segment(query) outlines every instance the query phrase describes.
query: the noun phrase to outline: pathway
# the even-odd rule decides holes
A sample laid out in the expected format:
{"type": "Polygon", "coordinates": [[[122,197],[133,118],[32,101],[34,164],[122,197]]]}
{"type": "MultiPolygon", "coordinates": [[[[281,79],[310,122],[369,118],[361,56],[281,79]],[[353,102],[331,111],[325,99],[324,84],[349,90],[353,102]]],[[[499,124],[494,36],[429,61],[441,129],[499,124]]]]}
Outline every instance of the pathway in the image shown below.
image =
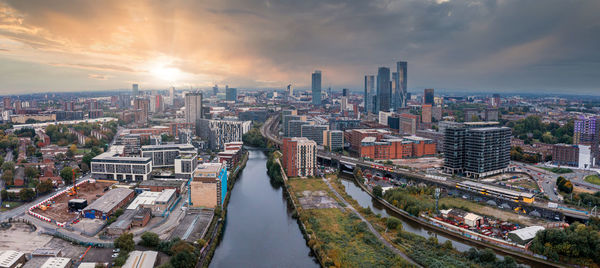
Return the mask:
{"type": "Polygon", "coordinates": [[[351,205],[333,188],[328,180],[324,177],[321,178],[327,185],[332,192],[344,203],[345,207],[349,209],[362,220],[366,224],[369,229],[387,248],[391,250],[395,253],[399,255],[412,264],[419,267],[423,267],[422,266],[413,261],[413,260],[386,240],[371,224],[368,220],[367,220],[351,205]]]}

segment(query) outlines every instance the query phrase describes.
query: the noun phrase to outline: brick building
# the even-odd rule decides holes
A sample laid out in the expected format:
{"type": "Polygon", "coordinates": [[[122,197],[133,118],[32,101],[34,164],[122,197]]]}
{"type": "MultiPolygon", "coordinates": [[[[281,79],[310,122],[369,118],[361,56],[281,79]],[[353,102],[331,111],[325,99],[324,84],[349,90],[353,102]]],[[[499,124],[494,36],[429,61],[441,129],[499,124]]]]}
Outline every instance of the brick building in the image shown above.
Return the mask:
{"type": "Polygon", "coordinates": [[[317,146],[316,142],[303,137],[297,138],[284,138],[282,147],[283,155],[283,167],[285,170],[288,177],[302,177],[313,176],[315,175],[316,165],[317,146]]]}

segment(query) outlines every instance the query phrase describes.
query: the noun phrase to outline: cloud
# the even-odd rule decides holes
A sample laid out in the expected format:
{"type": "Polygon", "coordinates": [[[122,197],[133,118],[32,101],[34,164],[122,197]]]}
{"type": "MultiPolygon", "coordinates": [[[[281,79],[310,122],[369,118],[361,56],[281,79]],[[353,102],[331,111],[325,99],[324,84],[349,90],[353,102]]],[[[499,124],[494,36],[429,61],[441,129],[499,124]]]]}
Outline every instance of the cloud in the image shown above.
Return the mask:
{"type": "MultiPolygon", "coordinates": [[[[3,57],[48,65],[47,73],[40,74],[39,79],[52,75],[52,68],[68,68],[108,72],[116,78],[106,80],[97,87],[122,87],[119,83],[140,79],[160,87],[166,84],[152,78],[150,70],[156,66],[176,68],[189,75],[181,83],[203,86],[225,82],[237,87],[282,87],[292,82],[298,89],[310,85],[310,73],[316,69],[323,70],[324,86],[360,88],[363,75],[375,73],[378,66],[393,66],[396,60],[407,60],[409,64],[409,88],[414,91],[424,87],[483,90],[540,90],[596,92],[600,81],[600,22],[597,14],[600,10],[600,1],[565,2],[560,0],[534,1],[502,0],[376,0],[372,1],[348,0],[266,1],[262,0],[152,1],[78,1],[56,0],[49,4],[45,1],[0,0],[0,46],[4,40],[16,43],[3,57]]],[[[72,86],[65,83],[49,85],[53,88],[72,86]]]]}
{"type": "Polygon", "coordinates": [[[101,80],[106,80],[110,78],[111,76],[112,78],[112,76],[104,74],[88,74],[88,77],[92,79],[101,80]]]}

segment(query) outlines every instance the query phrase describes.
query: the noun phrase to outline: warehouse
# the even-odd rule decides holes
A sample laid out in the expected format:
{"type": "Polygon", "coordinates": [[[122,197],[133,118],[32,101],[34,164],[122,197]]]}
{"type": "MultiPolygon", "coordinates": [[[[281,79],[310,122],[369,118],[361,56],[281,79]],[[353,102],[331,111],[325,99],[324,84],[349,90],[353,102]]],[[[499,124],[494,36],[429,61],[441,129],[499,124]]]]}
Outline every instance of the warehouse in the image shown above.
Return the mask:
{"type": "Polygon", "coordinates": [[[153,268],[156,263],[158,255],[158,252],[154,251],[136,251],[129,252],[129,256],[122,268],[153,268]]]}
{"type": "Polygon", "coordinates": [[[51,257],[40,267],[43,268],[69,268],[72,266],[71,259],[69,258],[55,257],[51,257]]]}
{"type": "Polygon", "coordinates": [[[88,206],[83,210],[85,218],[97,218],[105,220],[109,218],[118,208],[122,207],[134,198],[134,191],[130,189],[124,188],[117,188],[111,190],[88,206]]]}
{"type": "Polygon", "coordinates": [[[545,229],[544,227],[540,226],[532,226],[524,228],[515,230],[508,233],[508,238],[514,242],[518,243],[523,245],[526,244],[533,239],[538,231],[541,231],[545,229]]]}
{"type": "Polygon", "coordinates": [[[134,201],[127,207],[127,210],[134,210],[140,207],[145,208],[149,208],[154,216],[163,216],[166,211],[170,208],[176,198],[176,191],[173,189],[166,189],[161,192],[145,191],[138,195],[134,201]]]}

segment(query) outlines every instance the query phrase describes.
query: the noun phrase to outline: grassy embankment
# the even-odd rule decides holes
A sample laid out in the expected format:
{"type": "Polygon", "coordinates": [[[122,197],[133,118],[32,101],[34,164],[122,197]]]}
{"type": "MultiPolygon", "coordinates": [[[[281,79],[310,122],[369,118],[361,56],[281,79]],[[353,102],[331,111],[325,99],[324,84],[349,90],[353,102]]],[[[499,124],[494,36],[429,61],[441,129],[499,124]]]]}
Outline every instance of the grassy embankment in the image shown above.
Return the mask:
{"type": "MultiPolygon", "coordinates": [[[[306,227],[306,232],[314,237],[307,243],[326,267],[334,266],[339,267],[411,267],[409,263],[385,247],[369,230],[366,223],[362,222],[359,217],[346,209],[340,208],[306,209],[299,207],[297,210],[299,218],[306,227]]],[[[302,191],[324,191],[333,199],[340,202],[320,178],[308,179],[296,179],[289,179],[289,187],[295,201],[299,205],[298,198],[303,196],[302,191]]]]}
{"type": "Polygon", "coordinates": [[[596,185],[600,185],[600,177],[597,175],[589,175],[587,176],[586,176],[584,180],[589,183],[596,184],[596,185]]]}

